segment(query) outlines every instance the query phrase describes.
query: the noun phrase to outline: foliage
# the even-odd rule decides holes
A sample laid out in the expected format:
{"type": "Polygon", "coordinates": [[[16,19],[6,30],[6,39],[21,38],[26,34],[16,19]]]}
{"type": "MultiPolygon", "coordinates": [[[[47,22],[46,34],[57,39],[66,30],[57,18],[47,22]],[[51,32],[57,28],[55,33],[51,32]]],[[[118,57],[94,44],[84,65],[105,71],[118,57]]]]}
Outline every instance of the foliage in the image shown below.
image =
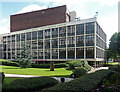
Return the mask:
{"type": "Polygon", "coordinates": [[[31,59],[31,55],[30,50],[31,50],[29,45],[25,44],[27,43],[25,41],[21,48],[21,52],[18,52],[16,56],[16,61],[18,61],[18,64],[20,68],[24,68],[31,67],[31,61],[32,63],[31,59]]]}
{"type": "Polygon", "coordinates": [[[120,72],[120,65],[112,65],[114,66],[109,66],[109,70],[115,71],[116,72],[120,72]]]}
{"type": "Polygon", "coordinates": [[[115,33],[115,35],[114,33],[110,39],[109,49],[111,54],[111,57],[115,59],[117,58],[117,55],[120,55],[120,33],[115,33]]]}
{"type": "Polygon", "coordinates": [[[54,62],[50,62],[50,71],[54,71],[54,62]]]}
{"type": "Polygon", "coordinates": [[[0,64],[2,65],[13,66],[17,66],[19,65],[15,62],[10,61],[8,60],[0,59],[0,64]]]}
{"type": "Polygon", "coordinates": [[[83,68],[79,68],[75,69],[73,73],[71,75],[72,78],[74,75],[74,78],[77,78],[82,76],[86,74],[87,71],[83,68]]]}
{"type": "Polygon", "coordinates": [[[69,82],[64,83],[56,85],[56,86],[43,90],[42,92],[46,92],[54,90],[57,92],[61,91],[60,92],[68,91],[69,92],[70,91],[75,92],[79,92],[77,91],[82,92],[87,92],[85,91],[90,92],[91,90],[91,89],[96,87],[101,81],[104,77],[108,76],[113,72],[109,70],[100,70],[96,71],[96,72],[85,75],[78,78],[69,82]]]}
{"type": "Polygon", "coordinates": [[[4,84],[3,87],[3,91],[10,92],[15,92],[18,91],[16,92],[29,91],[34,91],[41,90],[41,89],[56,85],[58,82],[58,81],[53,78],[49,77],[35,77],[33,78],[29,78],[17,79],[15,80],[9,84],[4,84]]]}
{"type": "Polygon", "coordinates": [[[69,61],[68,63],[69,69],[75,69],[77,67],[82,67],[86,70],[88,71],[92,68],[88,63],[87,61],[83,60],[78,60],[76,61],[69,61]]]}
{"type": "Polygon", "coordinates": [[[49,67],[48,69],[44,68],[26,68],[20,69],[19,67],[7,66],[0,66],[2,67],[2,71],[5,73],[12,74],[17,74],[30,75],[46,76],[50,76],[63,77],[69,77],[72,72],[71,70],[66,70],[66,68],[55,68],[55,71],[50,71],[49,67]]]}
{"type": "Polygon", "coordinates": [[[2,84],[4,80],[5,76],[6,75],[2,72],[0,72],[0,84],[2,84]]]}

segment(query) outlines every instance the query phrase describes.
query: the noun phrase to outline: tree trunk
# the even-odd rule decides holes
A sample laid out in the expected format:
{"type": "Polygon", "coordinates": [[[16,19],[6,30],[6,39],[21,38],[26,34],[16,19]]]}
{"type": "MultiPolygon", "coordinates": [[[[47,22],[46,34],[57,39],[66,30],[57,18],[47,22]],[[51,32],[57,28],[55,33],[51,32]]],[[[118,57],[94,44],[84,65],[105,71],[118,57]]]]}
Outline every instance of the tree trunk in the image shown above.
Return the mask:
{"type": "Polygon", "coordinates": [[[54,62],[50,62],[50,71],[54,71],[54,62]]]}

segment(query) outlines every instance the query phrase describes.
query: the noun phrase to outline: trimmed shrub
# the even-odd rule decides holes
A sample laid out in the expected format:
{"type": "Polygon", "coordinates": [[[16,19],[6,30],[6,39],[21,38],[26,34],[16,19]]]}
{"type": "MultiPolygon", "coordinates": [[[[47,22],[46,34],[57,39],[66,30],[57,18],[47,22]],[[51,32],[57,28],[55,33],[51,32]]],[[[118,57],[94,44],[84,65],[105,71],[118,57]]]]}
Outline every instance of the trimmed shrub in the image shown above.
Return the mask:
{"type": "Polygon", "coordinates": [[[120,64],[119,66],[117,65],[112,65],[114,66],[109,66],[109,70],[115,71],[116,72],[120,72],[120,64]]]}
{"type": "Polygon", "coordinates": [[[76,69],[75,69],[71,75],[71,77],[76,78],[80,77],[86,74],[87,71],[83,68],[78,68],[76,69]]]}
{"type": "Polygon", "coordinates": [[[77,91],[82,92],[87,92],[85,91],[90,92],[91,90],[91,89],[96,87],[101,81],[104,77],[109,76],[110,73],[111,75],[112,71],[108,70],[98,70],[100,71],[96,71],[96,72],[85,75],[78,78],[69,82],[64,83],[56,85],[56,86],[46,89],[45,89],[41,92],[47,92],[55,90],[57,92],[62,92],[66,91],[71,92],[69,91],[75,92],[79,92],[77,91]]]}
{"type": "Polygon", "coordinates": [[[28,92],[33,91],[41,90],[41,89],[56,85],[58,82],[58,81],[53,78],[49,77],[35,77],[33,78],[29,78],[17,79],[12,82],[11,83],[6,85],[5,83],[3,86],[3,91],[8,92],[17,92],[15,91],[19,92],[23,92],[30,91],[28,92]]]}
{"type": "Polygon", "coordinates": [[[18,66],[18,63],[17,62],[13,62],[8,60],[0,59],[0,63],[1,65],[14,66],[18,66]]]}

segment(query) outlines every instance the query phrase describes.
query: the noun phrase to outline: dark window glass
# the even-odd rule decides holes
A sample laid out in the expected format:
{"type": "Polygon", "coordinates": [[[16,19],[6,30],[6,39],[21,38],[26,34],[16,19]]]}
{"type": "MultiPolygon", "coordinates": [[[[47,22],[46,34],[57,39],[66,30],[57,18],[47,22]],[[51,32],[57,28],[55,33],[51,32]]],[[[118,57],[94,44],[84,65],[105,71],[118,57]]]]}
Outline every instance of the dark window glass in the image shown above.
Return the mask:
{"type": "Polygon", "coordinates": [[[76,58],[79,59],[83,59],[84,57],[84,48],[77,48],[76,51],[76,58]]]}
{"type": "Polygon", "coordinates": [[[86,46],[94,46],[94,35],[87,35],[86,38],[86,46]]]}
{"type": "Polygon", "coordinates": [[[94,33],[94,22],[89,22],[91,23],[86,23],[86,34],[90,34],[94,33]]]}
{"type": "Polygon", "coordinates": [[[68,37],[67,40],[68,47],[74,47],[75,45],[75,37],[68,37]]]}
{"type": "Polygon", "coordinates": [[[77,37],[76,38],[76,45],[77,47],[82,46],[84,46],[84,36],[79,36],[77,37]]]}
{"type": "Polygon", "coordinates": [[[80,24],[76,25],[76,35],[79,35],[84,34],[84,24],[80,24]]]}
{"type": "Polygon", "coordinates": [[[32,49],[37,49],[37,41],[32,41],[32,49]]]}
{"type": "Polygon", "coordinates": [[[37,32],[32,32],[32,40],[36,40],[37,38],[37,32]]]}
{"type": "Polygon", "coordinates": [[[11,54],[12,53],[8,52],[8,59],[11,59],[11,54]]]}
{"type": "Polygon", "coordinates": [[[56,49],[52,49],[52,59],[58,59],[58,50],[56,49]]]}
{"type": "Polygon", "coordinates": [[[45,49],[48,48],[50,48],[50,40],[45,40],[45,49]]]}
{"type": "Polygon", "coordinates": [[[6,43],[6,37],[3,37],[3,43],[6,43]]]}
{"type": "Polygon", "coordinates": [[[59,52],[59,59],[66,59],[66,49],[60,49],[59,52]]]}
{"type": "Polygon", "coordinates": [[[37,52],[38,51],[34,50],[32,52],[33,59],[37,59],[37,52]]]}
{"type": "Polygon", "coordinates": [[[68,36],[72,36],[75,35],[75,26],[68,26],[67,28],[68,36]]]}
{"type": "Polygon", "coordinates": [[[67,36],[66,35],[66,27],[60,27],[59,30],[59,37],[67,36]]]}
{"type": "Polygon", "coordinates": [[[12,59],[15,59],[15,52],[12,52],[12,59]]]}
{"type": "Polygon", "coordinates": [[[16,45],[16,49],[19,50],[20,50],[20,42],[17,42],[16,45]]]}
{"type": "Polygon", "coordinates": [[[46,50],[45,51],[45,59],[50,59],[50,50],[48,49],[46,50]]]}
{"type": "Polygon", "coordinates": [[[11,40],[10,36],[7,36],[7,42],[9,43],[11,40]]]}
{"type": "Polygon", "coordinates": [[[43,39],[43,31],[38,31],[38,39],[43,39]]]}
{"type": "Polygon", "coordinates": [[[38,43],[38,49],[43,49],[43,40],[39,40],[38,43]]]}
{"type": "Polygon", "coordinates": [[[25,33],[21,34],[21,41],[25,41],[25,34],[23,34],[25,33]]]}
{"type": "Polygon", "coordinates": [[[57,37],[58,37],[58,28],[53,28],[52,31],[52,38],[57,37]]]}
{"type": "Polygon", "coordinates": [[[17,34],[16,36],[16,40],[17,42],[20,41],[20,34],[17,34]]]}
{"type": "Polygon", "coordinates": [[[60,38],[59,41],[59,47],[61,48],[65,48],[66,46],[66,38],[60,38]]]}
{"type": "Polygon", "coordinates": [[[15,35],[12,35],[12,42],[15,42],[15,35]]]}
{"type": "Polygon", "coordinates": [[[38,59],[43,59],[43,50],[39,50],[38,53],[38,59]]]}
{"type": "Polygon", "coordinates": [[[31,40],[31,32],[30,32],[28,33],[27,34],[27,40],[31,40]]]}
{"type": "Polygon", "coordinates": [[[58,48],[58,39],[52,39],[52,48],[58,48]]]}
{"type": "Polygon", "coordinates": [[[48,30],[45,30],[45,38],[50,38],[50,29],[46,29],[48,30]]]}
{"type": "Polygon", "coordinates": [[[68,51],[68,59],[74,59],[75,57],[75,49],[70,49],[66,50],[68,51]]]}
{"type": "Polygon", "coordinates": [[[86,48],[86,58],[94,58],[94,48],[86,48]]]}

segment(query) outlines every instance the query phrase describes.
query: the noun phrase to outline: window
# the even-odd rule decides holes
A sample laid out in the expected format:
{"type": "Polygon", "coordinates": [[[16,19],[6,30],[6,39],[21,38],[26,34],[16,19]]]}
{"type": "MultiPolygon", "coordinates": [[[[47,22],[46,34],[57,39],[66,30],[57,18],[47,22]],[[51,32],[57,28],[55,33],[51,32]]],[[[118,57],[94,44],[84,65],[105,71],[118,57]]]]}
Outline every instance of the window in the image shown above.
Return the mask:
{"type": "Polygon", "coordinates": [[[32,49],[37,49],[37,41],[32,41],[32,49]]]}
{"type": "Polygon", "coordinates": [[[68,36],[76,35],[75,34],[75,26],[68,26],[67,28],[68,36]]]}
{"type": "Polygon", "coordinates": [[[45,30],[45,38],[50,38],[50,29],[46,29],[48,30],[45,30]]]}
{"type": "Polygon", "coordinates": [[[31,32],[30,32],[28,33],[27,34],[27,40],[31,40],[31,32]]]}
{"type": "Polygon", "coordinates": [[[84,24],[80,24],[76,25],[76,35],[79,35],[84,34],[84,24]]]}
{"type": "Polygon", "coordinates": [[[45,49],[48,48],[50,48],[50,40],[45,40],[45,49]]]}
{"type": "Polygon", "coordinates": [[[45,51],[45,59],[50,59],[50,50],[48,49],[46,50],[45,51]]]}
{"type": "Polygon", "coordinates": [[[19,50],[20,50],[20,42],[17,42],[16,45],[16,49],[19,50]]]}
{"type": "Polygon", "coordinates": [[[32,32],[32,40],[36,40],[37,38],[37,32],[32,32]]]}
{"type": "Polygon", "coordinates": [[[43,31],[38,31],[38,39],[43,39],[43,31]]]}
{"type": "Polygon", "coordinates": [[[84,48],[77,48],[76,51],[76,58],[79,59],[83,59],[84,57],[84,48]]]}
{"type": "Polygon", "coordinates": [[[12,59],[15,59],[15,52],[12,52],[12,59]]]}
{"type": "Polygon", "coordinates": [[[12,35],[12,42],[15,42],[15,35],[12,35]]]}
{"type": "Polygon", "coordinates": [[[84,36],[79,36],[77,37],[76,38],[76,45],[77,47],[82,46],[84,46],[84,36]]]}
{"type": "Polygon", "coordinates": [[[59,49],[59,59],[66,59],[66,49],[59,49]]]}
{"type": "Polygon", "coordinates": [[[52,38],[57,37],[58,37],[58,28],[53,28],[52,31],[52,38]]]}
{"type": "Polygon", "coordinates": [[[94,33],[94,22],[90,22],[92,23],[86,23],[86,34],[90,34],[94,33]]]}
{"type": "Polygon", "coordinates": [[[52,59],[58,59],[58,49],[52,49],[52,59]]]}
{"type": "Polygon", "coordinates": [[[17,42],[20,41],[20,34],[17,34],[16,36],[16,40],[17,42]]]}
{"type": "Polygon", "coordinates": [[[33,50],[32,53],[33,59],[37,59],[37,50],[33,50]]]}
{"type": "Polygon", "coordinates": [[[94,58],[94,48],[86,48],[86,58],[94,58]]]}
{"type": "Polygon", "coordinates": [[[59,37],[67,36],[66,35],[66,27],[60,27],[59,30],[59,37]]]}
{"type": "Polygon", "coordinates": [[[10,36],[7,36],[7,42],[9,43],[11,40],[10,36]]]}
{"type": "Polygon", "coordinates": [[[68,37],[67,40],[68,47],[74,47],[75,45],[75,37],[68,37]]]}
{"type": "Polygon", "coordinates": [[[74,59],[75,57],[75,49],[70,49],[66,50],[68,51],[68,59],[74,59]]]}
{"type": "Polygon", "coordinates": [[[43,59],[43,50],[38,50],[38,59],[43,59]]]}
{"type": "Polygon", "coordinates": [[[6,37],[3,37],[3,43],[6,43],[6,37]]]}
{"type": "Polygon", "coordinates": [[[58,39],[52,39],[52,48],[58,48],[58,39]]]}
{"type": "Polygon", "coordinates": [[[66,38],[60,38],[59,41],[59,47],[61,48],[65,48],[66,46],[66,38]]]}
{"type": "Polygon", "coordinates": [[[94,46],[94,35],[87,35],[86,38],[86,46],[94,46]]]}
{"type": "Polygon", "coordinates": [[[39,40],[38,43],[38,49],[43,49],[43,40],[39,40]]]}
{"type": "Polygon", "coordinates": [[[23,34],[25,33],[21,34],[21,41],[25,41],[25,34],[23,34]]]}

